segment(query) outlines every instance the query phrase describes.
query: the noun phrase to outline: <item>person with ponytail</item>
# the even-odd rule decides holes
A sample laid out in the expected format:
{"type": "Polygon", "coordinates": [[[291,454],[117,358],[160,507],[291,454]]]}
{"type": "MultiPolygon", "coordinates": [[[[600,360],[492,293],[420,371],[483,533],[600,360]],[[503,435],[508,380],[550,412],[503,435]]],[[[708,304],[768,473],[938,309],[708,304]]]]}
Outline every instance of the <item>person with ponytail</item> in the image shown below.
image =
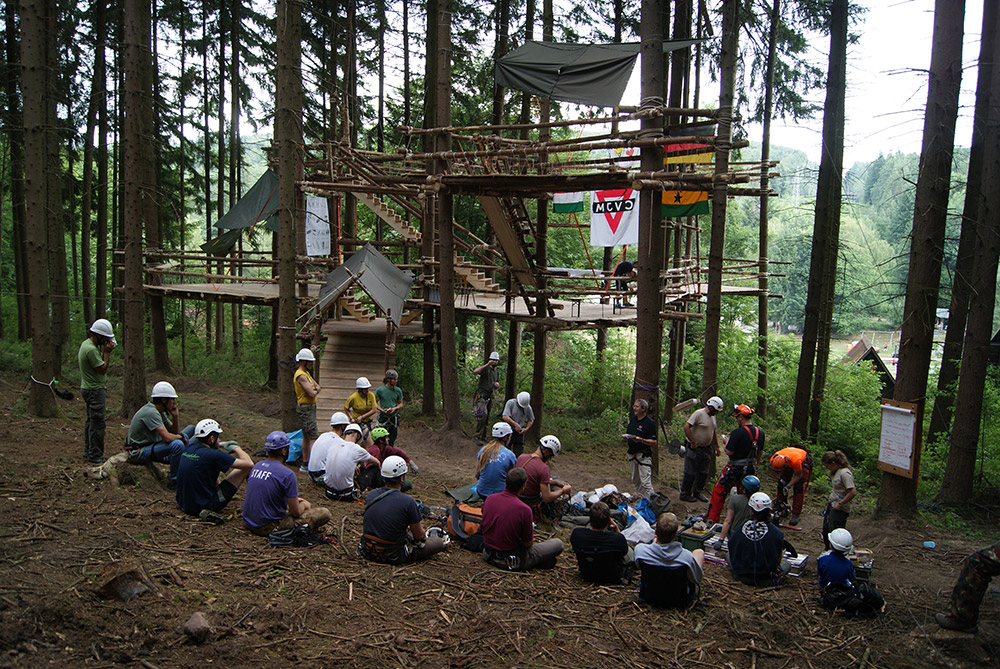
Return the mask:
{"type": "Polygon", "coordinates": [[[508,448],[513,430],[508,423],[501,421],[493,425],[492,432],[493,439],[479,450],[477,457],[476,477],[478,481],[476,488],[478,494],[485,499],[490,495],[501,492],[505,489],[507,471],[515,465],[516,457],[512,451],[508,448]]]}
{"type": "Polygon", "coordinates": [[[821,458],[821,463],[827,468],[831,481],[831,492],[823,515],[822,536],[826,551],[831,549],[829,535],[834,529],[845,528],[850,510],[850,504],[856,494],[856,490],[852,471],[846,455],[840,450],[825,452],[821,458]]]}

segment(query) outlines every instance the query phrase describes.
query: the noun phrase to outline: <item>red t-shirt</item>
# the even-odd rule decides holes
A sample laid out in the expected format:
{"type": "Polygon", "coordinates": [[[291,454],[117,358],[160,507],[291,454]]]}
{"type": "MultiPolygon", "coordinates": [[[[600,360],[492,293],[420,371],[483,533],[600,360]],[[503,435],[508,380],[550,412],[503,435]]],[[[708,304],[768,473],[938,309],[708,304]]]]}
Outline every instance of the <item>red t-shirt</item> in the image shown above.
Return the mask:
{"type": "Polygon", "coordinates": [[[509,491],[505,491],[488,496],[482,507],[482,521],[480,525],[485,545],[489,548],[499,551],[513,551],[529,545],[533,540],[532,510],[514,494],[509,491]]]}
{"type": "Polygon", "coordinates": [[[550,482],[550,467],[539,458],[531,454],[522,454],[516,461],[515,466],[524,468],[527,474],[527,481],[521,493],[521,497],[539,497],[543,485],[548,486],[550,482]]]}

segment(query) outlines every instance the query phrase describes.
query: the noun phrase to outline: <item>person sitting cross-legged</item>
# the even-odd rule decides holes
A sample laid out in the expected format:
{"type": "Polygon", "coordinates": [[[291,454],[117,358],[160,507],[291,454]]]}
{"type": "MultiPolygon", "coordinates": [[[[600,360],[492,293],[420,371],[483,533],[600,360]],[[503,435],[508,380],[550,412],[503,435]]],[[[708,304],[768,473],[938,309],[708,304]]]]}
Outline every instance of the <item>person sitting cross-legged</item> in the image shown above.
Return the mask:
{"type": "MultiPolygon", "coordinates": [[[[671,605],[684,606],[690,602],[697,585],[701,583],[703,576],[704,553],[703,549],[687,550],[676,539],[679,529],[679,522],[675,514],[668,512],[660,515],[656,521],[655,530],[656,538],[653,544],[638,544],[635,548],[635,562],[641,569],[644,564],[653,567],[686,567],[688,581],[691,585],[687,589],[686,600],[678,602],[670,602],[671,605]]],[[[641,596],[648,601],[657,601],[657,593],[649,591],[657,587],[647,582],[643,585],[641,596]]],[[[643,580],[648,582],[647,571],[643,571],[643,580]]]]}
{"type": "Polygon", "coordinates": [[[312,507],[309,502],[298,496],[298,486],[296,474],[282,463],[287,456],[290,443],[288,436],[283,431],[273,431],[267,437],[265,443],[266,458],[253,466],[247,479],[245,496],[242,511],[243,522],[249,531],[260,536],[267,536],[275,530],[286,530],[301,525],[308,525],[313,532],[330,521],[331,515],[329,510],[321,507],[312,507]]]}
{"type": "Polygon", "coordinates": [[[386,487],[372,490],[366,498],[363,522],[363,535],[359,548],[364,557],[372,561],[390,564],[399,564],[425,560],[445,549],[446,545],[441,537],[428,537],[421,523],[421,515],[416,501],[401,491],[408,470],[406,462],[400,456],[388,456],[381,465],[381,475],[386,487]]]}
{"type": "Polygon", "coordinates": [[[518,497],[527,482],[527,474],[522,467],[513,467],[507,473],[504,491],[489,496],[483,504],[481,528],[484,546],[483,559],[492,565],[512,571],[526,571],[536,567],[554,567],[557,556],[563,551],[564,545],[557,537],[540,543],[535,543],[531,509],[518,497]]]}
{"type": "Polygon", "coordinates": [[[790,570],[790,562],[783,557],[785,546],[784,533],[771,522],[772,499],[765,493],[758,492],[751,495],[748,503],[752,512],[751,519],[730,531],[728,547],[728,562],[734,576],[743,583],[759,587],[780,586],[790,570]]]}
{"type": "Polygon", "coordinates": [[[625,566],[633,561],[633,555],[627,541],[611,518],[610,508],[603,502],[597,502],[590,507],[590,527],[579,527],[574,529],[570,537],[570,542],[577,557],[580,575],[585,580],[597,583],[620,584],[625,574],[625,566]]]}
{"type": "Polygon", "coordinates": [[[309,476],[313,483],[320,486],[324,485],[325,470],[327,457],[330,451],[338,448],[345,443],[343,439],[344,430],[351,423],[346,414],[338,411],[332,414],[330,421],[330,431],[322,434],[313,444],[307,466],[309,476]]]}
{"type": "Polygon", "coordinates": [[[336,501],[353,501],[358,498],[359,491],[355,483],[358,465],[368,462],[380,467],[381,462],[358,443],[362,438],[362,428],[354,422],[345,427],[343,438],[344,443],[337,447],[331,447],[328,453],[325,468],[324,482],[326,489],[325,493],[327,498],[336,501]]]}
{"type": "Polygon", "coordinates": [[[198,516],[207,521],[217,523],[224,522],[225,517],[218,513],[225,507],[235,494],[238,488],[246,479],[254,464],[252,458],[233,442],[228,446],[229,452],[220,448],[221,427],[214,419],[202,419],[195,427],[194,438],[181,455],[177,469],[176,500],[181,510],[190,515],[198,516]],[[220,482],[219,474],[229,471],[220,482]]]}
{"type": "MultiPolygon", "coordinates": [[[[377,461],[384,463],[387,458],[391,456],[401,457],[407,465],[407,471],[415,474],[419,472],[418,466],[405,451],[390,445],[391,433],[386,427],[379,426],[372,429],[370,436],[374,443],[366,449],[377,461]]],[[[355,479],[359,490],[368,490],[384,486],[384,482],[378,465],[369,460],[361,464],[361,470],[355,479]]],[[[408,492],[412,489],[412,482],[407,479],[403,481],[402,488],[403,493],[408,492]]]]}

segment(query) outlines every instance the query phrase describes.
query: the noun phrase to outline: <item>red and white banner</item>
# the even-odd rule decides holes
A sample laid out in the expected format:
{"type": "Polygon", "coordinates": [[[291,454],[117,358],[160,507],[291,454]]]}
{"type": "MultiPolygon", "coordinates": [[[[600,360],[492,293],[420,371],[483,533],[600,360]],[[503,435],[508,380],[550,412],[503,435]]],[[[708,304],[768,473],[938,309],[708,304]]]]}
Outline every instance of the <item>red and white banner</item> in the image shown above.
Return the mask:
{"type": "Polygon", "coordinates": [[[631,189],[593,191],[590,198],[591,212],[590,230],[591,234],[590,245],[597,247],[606,247],[620,245],[633,245],[638,243],[638,226],[639,192],[631,189]]]}

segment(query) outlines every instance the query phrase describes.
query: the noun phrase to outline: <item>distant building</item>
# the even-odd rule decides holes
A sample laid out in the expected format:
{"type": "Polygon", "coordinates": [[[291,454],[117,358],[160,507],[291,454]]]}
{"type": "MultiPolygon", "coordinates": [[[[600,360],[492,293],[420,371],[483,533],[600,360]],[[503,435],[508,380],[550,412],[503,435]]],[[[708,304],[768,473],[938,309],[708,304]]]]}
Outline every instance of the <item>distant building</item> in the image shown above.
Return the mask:
{"type": "Polygon", "coordinates": [[[845,359],[857,364],[864,361],[873,363],[879,375],[882,385],[881,398],[892,398],[894,393],[895,381],[893,374],[866,337],[863,336],[851,346],[845,359]]]}

